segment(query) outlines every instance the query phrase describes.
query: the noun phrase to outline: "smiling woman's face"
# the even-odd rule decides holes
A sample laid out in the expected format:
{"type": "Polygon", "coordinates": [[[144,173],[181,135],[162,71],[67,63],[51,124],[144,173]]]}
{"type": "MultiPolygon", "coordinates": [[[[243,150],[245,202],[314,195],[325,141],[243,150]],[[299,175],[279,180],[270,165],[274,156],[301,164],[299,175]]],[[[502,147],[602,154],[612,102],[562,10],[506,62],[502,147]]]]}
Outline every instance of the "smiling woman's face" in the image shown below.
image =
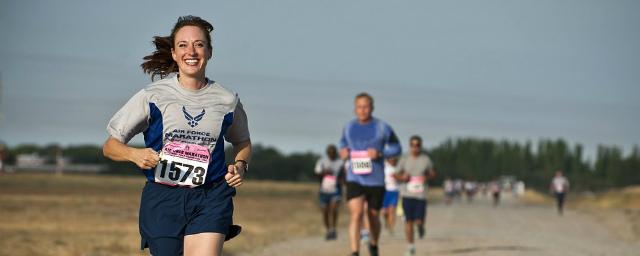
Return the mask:
{"type": "Polygon", "coordinates": [[[208,48],[208,42],[203,30],[196,26],[184,26],[177,31],[174,38],[174,46],[172,49],[172,55],[173,59],[177,64],[179,69],[180,75],[195,77],[204,77],[206,65],[208,60],[211,56],[211,49],[208,48]]]}

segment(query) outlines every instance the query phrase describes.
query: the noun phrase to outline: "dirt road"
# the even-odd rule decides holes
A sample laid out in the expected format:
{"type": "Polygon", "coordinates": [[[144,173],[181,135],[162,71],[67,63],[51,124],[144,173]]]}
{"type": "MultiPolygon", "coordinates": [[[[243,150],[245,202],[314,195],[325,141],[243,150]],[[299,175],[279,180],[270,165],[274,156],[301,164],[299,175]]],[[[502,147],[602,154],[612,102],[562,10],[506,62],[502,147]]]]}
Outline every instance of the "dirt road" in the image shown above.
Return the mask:
{"type": "MultiPolygon", "coordinates": [[[[640,255],[640,241],[621,238],[610,226],[606,226],[594,216],[578,211],[567,210],[564,216],[558,216],[551,206],[542,206],[526,205],[513,198],[504,198],[502,204],[496,208],[492,208],[488,199],[478,198],[473,202],[459,201],[450,206],[437,202],[428,207],[427,234],[424,240],[416,240],[417,255],[600,255],[640,255]]],[[[337,241],[327,242],[323,240],[322,236],[302,238],[292,238],[286,241],[274,244],[247,254],[240,254],[245,256],[256,255],[349,255],[346,230],[342,227],[337,241]]],[[[383,231],[380,246],[381,255],[403,255],[405,247],[404,238],[400,235],[403,229],[399,224],[395,236],[383,231]]],[[[360,255],[368,255],[367,249],[363,248],[360,255]]]]}

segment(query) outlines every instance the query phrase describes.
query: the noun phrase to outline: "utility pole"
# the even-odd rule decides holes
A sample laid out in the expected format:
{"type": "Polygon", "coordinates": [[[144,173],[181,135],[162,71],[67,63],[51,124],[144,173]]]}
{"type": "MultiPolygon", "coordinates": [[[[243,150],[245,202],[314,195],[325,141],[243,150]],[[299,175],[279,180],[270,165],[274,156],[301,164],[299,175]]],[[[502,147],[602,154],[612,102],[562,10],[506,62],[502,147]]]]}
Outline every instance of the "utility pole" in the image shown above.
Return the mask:
{"type": "MultiPolygon", "coordinates": [[[[4,172],[5,168],[5,163],[4,161],[6,157],[6,151],[7,151],[6,147],[2,141],[0,141],[0,174],[4,172]]],[[[3,95],[3,90],[2,75],[0,72],[0,128],[2,127],[3,121],[2,101],[3,95]]]]}
{"type": "Polygon", "coordinates": [[[2,125],[4,117],[3,115],[2,104],[2,99],[4,95],[3,92],[3,85],[2,74],[0,71],[0,126],[2,125]]]}

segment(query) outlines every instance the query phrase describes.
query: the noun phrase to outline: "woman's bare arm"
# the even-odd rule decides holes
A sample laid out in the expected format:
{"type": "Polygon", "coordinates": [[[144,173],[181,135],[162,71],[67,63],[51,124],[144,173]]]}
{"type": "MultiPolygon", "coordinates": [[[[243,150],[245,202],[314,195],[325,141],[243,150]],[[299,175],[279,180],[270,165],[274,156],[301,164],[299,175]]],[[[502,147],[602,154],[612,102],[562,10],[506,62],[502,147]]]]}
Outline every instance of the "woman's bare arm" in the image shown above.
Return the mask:
{"type": "Polygon", "coordinates": [[[110,136],[104,144],[103,147],[103,155],[108,158],[115,161],[127,161],[132,162],[138,166],[139,168],[146,169],[154,168],[158,163],[159,161],[159,156],[157,152],[150,148],[139,148],[131,147],[125,144],[110,136]]]}

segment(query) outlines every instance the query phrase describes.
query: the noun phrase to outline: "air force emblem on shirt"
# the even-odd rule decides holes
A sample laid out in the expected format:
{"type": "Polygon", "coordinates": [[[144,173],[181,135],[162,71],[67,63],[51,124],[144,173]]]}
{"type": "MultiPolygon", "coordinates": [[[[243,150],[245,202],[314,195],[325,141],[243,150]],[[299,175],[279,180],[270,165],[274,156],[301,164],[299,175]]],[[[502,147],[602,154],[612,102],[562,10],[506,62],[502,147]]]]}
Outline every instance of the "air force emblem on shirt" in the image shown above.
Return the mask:
{"type": "Polygon", "coordinates": [[[190,114],[189,114],[184,106],[183,106],[182,110],[186,119],[187,119],[188,123],[192,128],[198,125],[198,122],[201,121],[205,114],[205,110],[203,109],[201,113],[194,117],[190,114]]]}

